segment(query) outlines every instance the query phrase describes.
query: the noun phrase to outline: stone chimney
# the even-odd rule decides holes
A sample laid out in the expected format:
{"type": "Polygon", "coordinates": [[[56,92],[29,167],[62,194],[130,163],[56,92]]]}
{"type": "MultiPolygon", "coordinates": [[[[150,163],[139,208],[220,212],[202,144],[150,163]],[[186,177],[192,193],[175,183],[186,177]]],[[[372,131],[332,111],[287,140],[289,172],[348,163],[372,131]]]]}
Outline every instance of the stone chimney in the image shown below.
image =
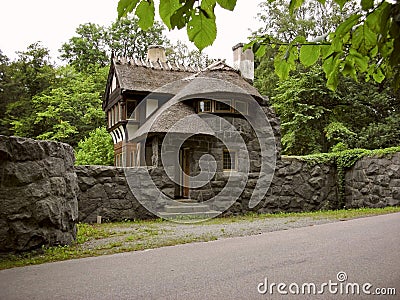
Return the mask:
{"type": "Polygon", "coordinates": [[[243,48],[244,44],[240,43],[232,47],[233,53],[233,67],[238,70],[239,70],[241,74],[244,78],[253,82],[254,78],[254,55],[251,48],[247,49],[243,52],[243,48]]]}
{"type": "Polygon", "coordinates": [[[163,46],[156,45],[152,45],[148,47],[147,55],[147,59],[150,61],[154,62],[159,60],[159,61],[164,63],[166,62],[166,58],[165,49],[163,46]]]}

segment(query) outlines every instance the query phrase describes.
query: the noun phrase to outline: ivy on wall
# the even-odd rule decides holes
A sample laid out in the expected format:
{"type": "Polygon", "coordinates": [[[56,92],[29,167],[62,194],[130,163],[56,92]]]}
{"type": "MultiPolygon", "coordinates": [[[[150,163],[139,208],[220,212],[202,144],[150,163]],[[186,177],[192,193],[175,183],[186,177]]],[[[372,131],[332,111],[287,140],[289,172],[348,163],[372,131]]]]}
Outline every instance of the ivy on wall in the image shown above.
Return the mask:
{"type": "Polygon", "coordinates": [[[345,174],[346,170],[354,166],[357,161],[364,157],[382,157],[390,155],[395,153],[400,152],[400,146],[381,149],[372,150],[360,149],[354,149],[337,152],[316,154],[305,156],[296,157],[299,159],[307,162],[311,166],[319,164],[327,164],[334,165],[337,170],[338,193],[339,203],[339,208],[345,208],[345,203],[344,199],[345,191],[345,174]]]}

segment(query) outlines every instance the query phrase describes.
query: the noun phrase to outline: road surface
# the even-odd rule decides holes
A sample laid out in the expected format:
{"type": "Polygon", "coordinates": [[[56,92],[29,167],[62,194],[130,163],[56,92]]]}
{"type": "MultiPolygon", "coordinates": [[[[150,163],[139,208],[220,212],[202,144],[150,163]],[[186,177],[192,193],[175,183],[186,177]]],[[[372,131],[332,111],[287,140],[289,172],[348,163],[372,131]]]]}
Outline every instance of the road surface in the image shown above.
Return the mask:
{"type": "Polygon", "coordinates": [[[0,271],[0,299],[201,299],[377,299],[400,299],[400,213],[391,214],[262,234],[254,236],[224,239],[212,242],[188,244],[143,251],[59,262],[0,271]],[[388,288],[379,291],[393,293],[392,288],[396,288],[396,296],[387,296],[368,295],[361,290],[374,294],[377,288],[388,288]],[[360,296],[345,297],[346,290],[350,293],[357,292],[356,284],[360,289],[360,296]],[[297,289],[305,295],[294,295],[297,289]],[[322,294],[314,295],[308,294],[322,292],[322,294]]]}

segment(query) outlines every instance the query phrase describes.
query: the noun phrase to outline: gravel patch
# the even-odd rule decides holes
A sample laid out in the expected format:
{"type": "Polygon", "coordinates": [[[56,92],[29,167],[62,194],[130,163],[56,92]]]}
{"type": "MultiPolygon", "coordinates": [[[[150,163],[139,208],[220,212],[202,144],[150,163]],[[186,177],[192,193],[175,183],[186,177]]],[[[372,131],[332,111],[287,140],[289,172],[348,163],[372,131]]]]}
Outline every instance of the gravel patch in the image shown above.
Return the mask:
{"type": "Polygon", "coordinates": [[[109,247],[118,248],[134,249],[138,250],[198,241],[207,241],[225,238],[255,235],[270,232],[302,227],[312,226],[341,221],[337,219],[302,217],[284,217],[280,218],[268,218],[249,220],[240,220],[223,222],[223,220],[218,220],[216,224],[210,223],[182,224],[170,222],[134,223],[130,223],[113,226],[108,229],[115,234],[106,238],[91,240],[84,243],[79,246],[84,249],[101,249],[109,247]]]}

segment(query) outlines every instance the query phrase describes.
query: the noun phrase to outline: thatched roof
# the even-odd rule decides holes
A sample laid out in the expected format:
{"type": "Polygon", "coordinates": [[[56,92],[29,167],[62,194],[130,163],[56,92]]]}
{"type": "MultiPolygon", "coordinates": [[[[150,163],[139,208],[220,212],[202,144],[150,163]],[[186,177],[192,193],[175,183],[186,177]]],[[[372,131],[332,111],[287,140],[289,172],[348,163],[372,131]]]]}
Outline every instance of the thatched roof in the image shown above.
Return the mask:
{"type": "Polygon", "coordinates": [[[133,136],[128,136],[129,140],[135,140],[143,138],[147,133],[165,133],[169,132],[187,134],[197,134],[214,135],[214,132],[208,125],[198,114],[196,114],[193,108],[182,102],[170,103],[171,102],[165,104],[160,108],[137,130],[133,136]]]}
{"type": "MultiPolygon", "coordinates": [[[[202,70],[188,66],[172,63],[153,62],[146,60],[119,58],[114,58],[113,63],[121,88],[125,90],[144,92],[152,92],[170,83],[173,83],[182,79],[196,77],[208,77],[217,79],[227,81],[243,89],[247,93],[260,98],[262,97],[257,90],[241,76],[239,72],[221,61],[214,63],[202,70]]],[[[173,94],[177,93],[176,89],[169,91],[164,89],[164,91],[173,94]]]]}
{"type": "Polygon", "coordinates": [[[114,58],[113,63],[118,80],[122,89],[127,90],[143,92],[152,92],[156,89],[161,87],[167,84],[191,75],[199,71],[198,69],[190,68],[178,64],[174,64],[157,62],[153,62],[146,60],[119,58],[114,58]]]}

